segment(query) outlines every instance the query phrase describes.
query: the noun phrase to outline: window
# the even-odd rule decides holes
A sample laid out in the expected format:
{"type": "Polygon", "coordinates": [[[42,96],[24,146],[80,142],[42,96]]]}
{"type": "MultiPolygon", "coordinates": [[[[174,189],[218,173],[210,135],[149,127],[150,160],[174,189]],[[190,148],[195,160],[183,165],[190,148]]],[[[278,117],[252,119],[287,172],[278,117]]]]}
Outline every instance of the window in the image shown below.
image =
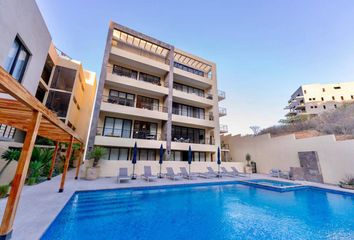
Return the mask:
{"type": "Polygon", "coordinates": [[[205,119],[205,110],[202,108],[195,107],[173,102],[173,106],[172,113],[178,115],[186,116],[195,118],[204,119],[205,119]]]}
{"type": "Polygon", "coordinates": [[[157,123],[153,123],[141,121],[135,121],[134,123],[133,138],[142,139],[151,139],[156,140],[157,138],[157,123]]]}
{"type": "Polygon", "coordinates": [[[47,102],[46,103],[46,107],[53,111],[55,113],[56,113],[58,117],[62,117],[64,118],[66,117],[69,104],[71,96],[71,93],[60,92],[58,91],[50,90],[48,96],[47,102]]]}
{"type": "Polygon", "coordinates": [[[106,150],[106,155],[102,157],[102,159],[107,160],[128,160],[129,153],[129,149],[127,148],[113,148],[107,147],[106,150]]]}
{"type": "Polygon", "coordinates": [[[23,44],[18,37],[16,37],[13,43],[5,63],[4,67],[6,71],[10,74],[17,80],[21,82],[27,65],[30,54],[29,52],[23,44]]]}
{"type": "Polygon", "coordinates": [[[50,79],[51,74],[54,66],[54,64],[50,56],[48,54],[46,60],[41,76],[41,77],[46,84],[48,84],[50,79]]]}
{"type": "Polygon", "coordinates": [[[109,94],[108,102],[126,106],[134,107],[135,97],[135,96],[136,95],[127,93],[114,90],[110,89],[109,94]]]}
{"type": "Polygon", "coordinates": [[[340,89],[342,88],[340,86],[336,86],[336,87],[333,88],[337,90],[340,89]]]}
{"type": "Polygon", "coordinates": [[[137,103],[136,107],[139,108],[151,110],[158,111],[159,109],[159,100],[157,99],[141,96],[139,96],[141,95],[137,96],[137,103]]]}
{"type": "Polygon", "coordinates": [[[193,161],[197,161],[204,162],[206,161],[206,153],[204,152],[194,152],[193,159],[193,161]]]}
{"type": "Polygon", "coordinates": [[[13,139],[15,134],[16,128],[3,124],[0,124],[0,139],[13,139]]]}
{"type": "Polygon", "coordinates": [[[45,90],[40,84],[37,89],[35,97],[41,102],[43,102],[46,92],[46,88],[45,90]]]}
{"type": "Polygon", "coordinates": [[[123,76],[135,79],[137,79],[137,71],[122,67],[122,66],[115,65],[114,64],[112,73],[115,74],[120,75],[118,76],[123,76]]]}
{"type": "Polygon", "coordinates": [[[332,96],[332,100],[335,100],[335,98],[336,97],[332,96]]]}
{"type": "Polygon", "coordinates": [[[345,97],[341,96],[341,100],[344,100],[344,98],[345,97]]]}
{"type": "Polygon", "coordinates": [[[321,100],[324,101],[324,97],[321,97],[321,100]]]}
{"type": "Polygon", "coordinates": [[[160,79],[160,77],[154,76],[146,73],[140,72],[139,76],[139,80],[151,83],[157,85],[161,86],[160,79]]]}
{"type": "Polygon", "coordinates": [[[325,88],[322,88],[322,91],[325,92],[325,88]]]}
{"type": "MultiPolygon", "coordinates": [[[[137,160],[141,160],[146,161],[146,160],[150,161],[154,161],[156,160],[156,156],[157,150],[155,149],[138,149],[137,156],[137,160]]],[[[132,156],[131,157],[132,159],[132,156]]]]}
{"type": "Polygon", "coordinates": [[[75,80],[76,74],[76,70],[70,69],[65,67],[57,66],[56,66],[51,84],[51,88],[62,90],[70,92],[72,91],[75,80]]]}
{"type": "Polygon", "coordinates": [[[105,120],[103,132],[103,136],[121,137],[124,138],[130,138],[132,123],[132,121],[130,120],[115,118],[110,117],[106,117],[105,120]]]}
{"type": "Polygon", "coordinates": [[[198,75],[204,77],[204,72],[190,67],[180,63],[176,62],[174,62],[174,67],[178,68],[185,71],[198,75]]]}
{"type": "Polygon", "coordinates": [[[177,90],[192,94],[194,94],[201,97],[204,97],[204,90],[196,88],[189,86],[174,82],[173,84],[173,88],[177,90]]]}
{"type": "MultiPolygon", "coordinates": [[[[174,161],[181,161],[183,160],[182,156],[183,156],[181,151],[171,151],[171,160],[174,161]]],[[[185,161],[187,161],[186,159],[185,161]]]]}
{"type": "Polygon", "coordinates": [[[172,134],[171,132],[172,137],[172,141],[178,142],[193,143],[204,144],[205,142],[205,131],[204,129],[200,129],[184,127],[173,125],[172,126],[172,134]]]}

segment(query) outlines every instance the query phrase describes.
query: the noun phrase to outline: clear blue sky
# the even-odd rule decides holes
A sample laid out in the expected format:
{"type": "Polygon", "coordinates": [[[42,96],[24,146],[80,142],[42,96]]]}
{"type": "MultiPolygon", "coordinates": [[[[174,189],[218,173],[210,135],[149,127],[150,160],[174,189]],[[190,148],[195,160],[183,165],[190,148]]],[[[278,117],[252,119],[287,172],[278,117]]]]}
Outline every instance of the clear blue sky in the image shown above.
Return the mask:
{"type": "Polygon", "coordinates": [[[178,1],[162,0],[119,1],[115,0],[36,0],[39,6],[56,46],[75,59],[81,60],[86,68],[100,73],[103,52],[109,21],[111,20],[171,44],[179,48],[213,61],[217,64],[218,88],[226,91],[227,99],[219,104],[227,108],[229,114],[221,119],[221,123],[229,124],[229,129],[233,134],[250,132],[249,125],[257,125],[264,127],[274,125],[286,113],[283,109],[292,92],[301,84],[321,82],[322,83],[333,82],[354,81],[354,0],[234,0],[202,1],[182,0],[178,1]]]}

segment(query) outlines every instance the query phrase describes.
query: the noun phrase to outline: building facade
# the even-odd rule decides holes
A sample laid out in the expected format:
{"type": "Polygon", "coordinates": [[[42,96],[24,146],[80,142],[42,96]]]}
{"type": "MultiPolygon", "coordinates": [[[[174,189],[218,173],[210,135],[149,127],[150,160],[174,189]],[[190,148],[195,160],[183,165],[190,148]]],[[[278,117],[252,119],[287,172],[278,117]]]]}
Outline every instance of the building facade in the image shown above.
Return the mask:
{"type": "Polygon", "coordinates": [[[354,103],[354,82],[345,82],[347,83],[327,84],[313,84],[303,85],[298,88],[292,95],[285,109],[289,111],[286,116],[311,115],[316,115],[326,111],[335,109],[347,103],[354,103]]]}
{"type": "Polygon", "coordinates": [[[103,160],[126,160],[131,159],[132,149],[136,141],[138,148],[137,160],[158,160],[158,150],[162,144],[165,150],[165,160],[187,161],[189,145],[193,149],[193,161],[215,161],[215,154],[220,143],[219,117],[226,115],[226,109],[220,108],[218,102],[226,97],[224,93],[217,90],[216,64],[178,49],[173,46],[118,24],[111,22],[109,28],[93,117],[88,147],[101,146],[107,148],[107,153],[103,160]]]}

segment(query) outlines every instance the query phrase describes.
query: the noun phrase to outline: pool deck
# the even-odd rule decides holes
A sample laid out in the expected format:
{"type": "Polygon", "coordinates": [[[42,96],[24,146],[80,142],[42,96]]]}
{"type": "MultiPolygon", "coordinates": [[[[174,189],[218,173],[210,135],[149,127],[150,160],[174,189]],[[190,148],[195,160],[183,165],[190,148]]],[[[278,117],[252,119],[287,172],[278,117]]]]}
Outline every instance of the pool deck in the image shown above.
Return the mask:
{"type": "MultiPolygon", "coordinates": [[[[58,193],[61,175],[37,185],[31,186],[25,186],[22,193],[14,224],[13,230],[12,239],[17,240],[39,239],[67,202],[75,191],[124,188],[153,186],[180,185],[200,183],[225,182],[231,182],[246,179],[245,177],[231,178],[230,177],[222,178],[205,179],[199,178],[195,180],[182,180],[174,181],[166,179],[159,179],[153,182],[149,182],[139,179],[125,183],[118,184],[115,178],[102,178],[90,181],[80,179],[74,181],[74,169],[68,172],[64,193],[58,193]]],[[[349,190],[345,190],[336,186],[300,181],[289,181],[305,185],[329,189],[330,190],[354,193],[354,191],[349,190]]],[[[284,181],[290,180],[272,178],[266,175],[258,174],[252,174],[248,179],[268,179],[284,181]]],[[[6,198],[0,201],[0,216],[2,217],[6,202],[6,198]]]]}

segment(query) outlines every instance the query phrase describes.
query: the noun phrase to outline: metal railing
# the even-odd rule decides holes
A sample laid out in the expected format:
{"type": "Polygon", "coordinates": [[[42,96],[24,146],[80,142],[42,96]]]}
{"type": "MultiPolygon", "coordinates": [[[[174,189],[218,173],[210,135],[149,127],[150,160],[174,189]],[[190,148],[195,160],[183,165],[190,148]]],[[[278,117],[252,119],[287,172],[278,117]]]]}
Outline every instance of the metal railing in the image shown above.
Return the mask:
{"type": "Polygon", "coordinates": [[[162,134],[157,133],[153,133],[148,131],[130,130],[114,128],[100,127],[98,127],[96,133],[97,136],[115,137],[120,138],[131,138],[135,139],[154,140],[162,140],[161,135],[162,134]]]}
{"type": "Polygon", "coordinates": [[[173,142],[188,143],[199,144],[214,145],[215,143],[215,139],[200,139],[197,141],[192,141],[194,140],[187,137],[174,137],[173,135],[172,140],[173,142]]]}
{"type": "Polygon", "coordinates": [[[224,132],[222,133],[228,132],[228,125],[226,125],[220,124],[220,132],[224,132]]]}
{"type": "Polygon", "coordinates": [[[114,96],[102,96],[102,101],[105,102],[113,104],[121,105],[131,107],[137,108],[150,110],[152,111],[167,112],[167,108],[159,105],[157,104],[153,104],[138,102],[135,100],[133,100],[121,98],[114,96]]]}
{"type": "Polygon", "coordinates": [[[226,108],[222,107],[219,107],[219,115],[226,115],[227,113],[227,112],[226,108]]]}
{"type": "Polygon", "coordinates": [[[219,90],[218,91],[218,97],[224,99],[226,98],[226,94],[225,91],[219,90]]]}
{"type": "Polygon", "coordinates": [[[206,114],[194,113],[193,115],[189,115],[188,112],[180,111],[180,109],[174,108],[173,107],[172,112],[175,115],[177,115],[193,118],[205,120],[208,119],[209,121],[213,121],[214,119],[213,113],[211,112],[210,112],[206,114]]]}

